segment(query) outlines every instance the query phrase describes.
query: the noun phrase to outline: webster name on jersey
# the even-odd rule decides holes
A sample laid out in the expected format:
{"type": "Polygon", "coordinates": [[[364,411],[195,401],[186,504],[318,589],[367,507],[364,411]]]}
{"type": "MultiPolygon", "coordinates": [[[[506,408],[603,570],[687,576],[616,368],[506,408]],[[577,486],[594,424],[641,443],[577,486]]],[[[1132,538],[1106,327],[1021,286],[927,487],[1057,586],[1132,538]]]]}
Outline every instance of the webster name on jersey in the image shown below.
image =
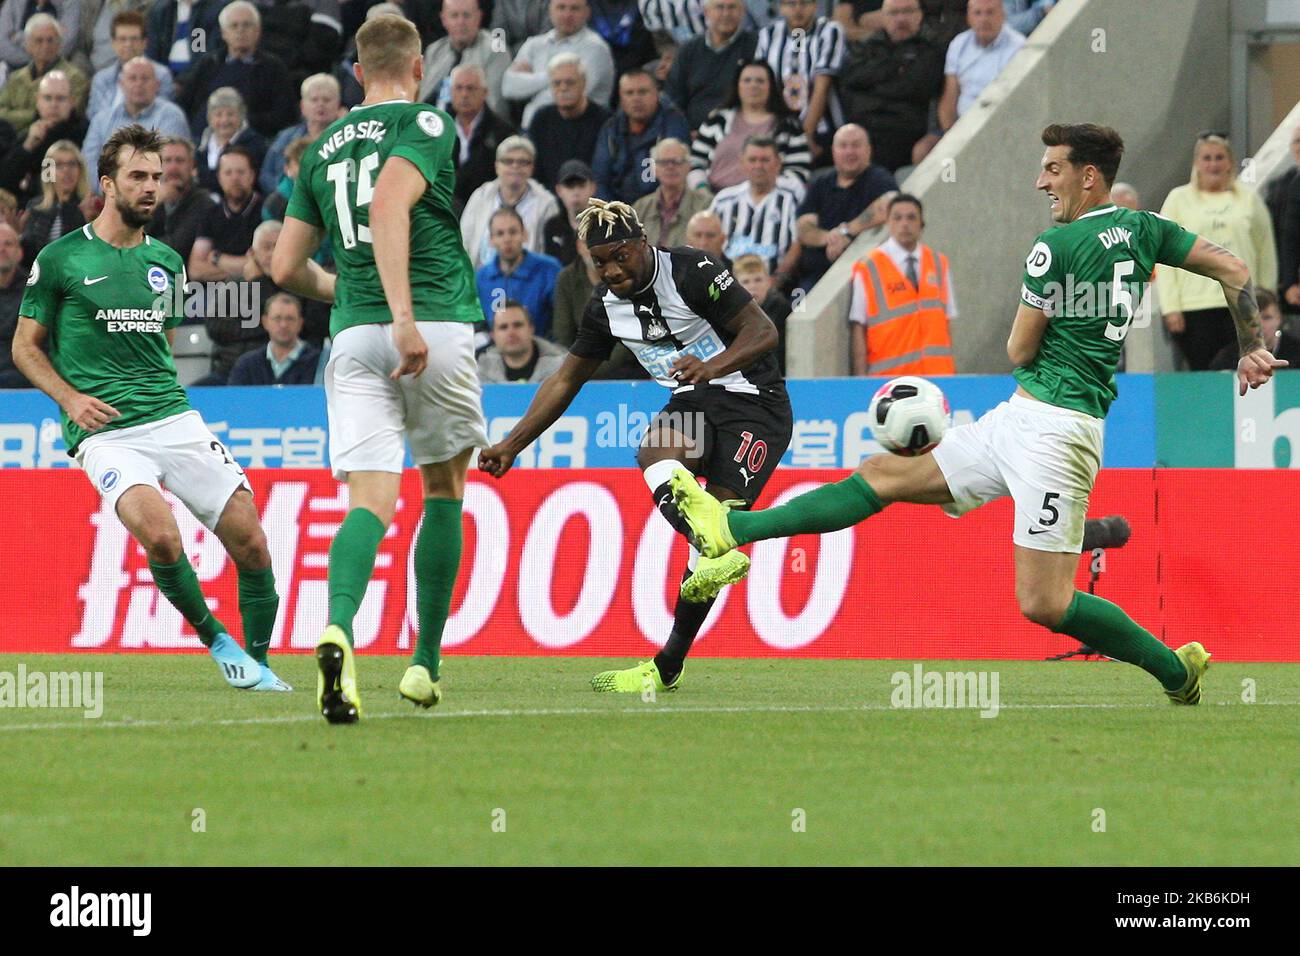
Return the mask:
{"type": "Polygon", "coordinates": [[[339,129],[321,143],[317,155],[323,160],[327,160],[346,144],[356,141],[364,141],[381,142],[386,134],[386,124],[379,120],[363,120],[355,124],[350,123],[339,129]]]}

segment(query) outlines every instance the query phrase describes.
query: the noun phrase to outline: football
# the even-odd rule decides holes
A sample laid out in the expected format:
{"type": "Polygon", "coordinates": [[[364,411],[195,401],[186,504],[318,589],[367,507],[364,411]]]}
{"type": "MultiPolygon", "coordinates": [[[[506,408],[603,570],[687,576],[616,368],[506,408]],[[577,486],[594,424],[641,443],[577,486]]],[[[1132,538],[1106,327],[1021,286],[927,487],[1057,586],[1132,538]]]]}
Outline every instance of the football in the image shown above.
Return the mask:
{"type": "Polygon", "coordinates": [[[950,420],[949,404],[941,389],[927,379],[914,376],[903,376],[891,380],[879,388],[872,399],[869,410],[870,423],[873,436],[885,449],[895,454],[908,457],[922,455],[932,450],[944,436],[950,420]]]}

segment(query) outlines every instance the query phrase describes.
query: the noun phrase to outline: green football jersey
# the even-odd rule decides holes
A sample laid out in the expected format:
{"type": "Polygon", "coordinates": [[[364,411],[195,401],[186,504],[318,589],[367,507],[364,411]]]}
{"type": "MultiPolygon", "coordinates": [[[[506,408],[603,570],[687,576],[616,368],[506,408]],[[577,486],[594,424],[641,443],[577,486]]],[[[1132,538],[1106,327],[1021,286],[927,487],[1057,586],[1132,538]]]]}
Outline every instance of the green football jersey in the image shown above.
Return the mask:
{"type": "Polygon", "coordinates": [[[458,220],[453,211],[455,176],[453,152],[458,142],[451,118],[436,107],[396,100],[355,108],[327,128],[304,155],[286,214],[325,230],[332,240],[338,276],[330,326],[331,336],[354,325],[391,322],[391,316],[373,254],[368,216],[376,179],[389,156],[399,156],[414,164],[428,183],[422,196],[411,210],[409,272],[416,321],[482,322],[483,318],[472,267],[463,245],[458,220]]]}
{"type": "MultiPolygon", "coordinates": [[[[19,311],[47,328],[50,362],[59,375],[78,391],[110,404],[121,414],[95,433],[149,423],[190,409],[185,389],[180,385],[166,330],[178,326],[184,317],[183,294],[186,279],[180,254],[151,236],[133,248],[118,248],[102,240],[89,223],[46,246],[35,258],[19,311]]],[[[62,414],[62,432],[70,454],[74,454],[87,432],[62,414]]]]}
{"type": "Polygon", "coordinates": [[[1114,372],[1135,313],[1139,310],[1155,264],[1179,267],[1190,252],[1197,236],[1158,214],[1106,205],[1041,233],[1027,257],[1020,301],[1044,311],[1050,317],[1037,356],[1031,363],[1013,372],[1021,387],[1042,401],[1102,418],[1118,394],[1114,372]]]}

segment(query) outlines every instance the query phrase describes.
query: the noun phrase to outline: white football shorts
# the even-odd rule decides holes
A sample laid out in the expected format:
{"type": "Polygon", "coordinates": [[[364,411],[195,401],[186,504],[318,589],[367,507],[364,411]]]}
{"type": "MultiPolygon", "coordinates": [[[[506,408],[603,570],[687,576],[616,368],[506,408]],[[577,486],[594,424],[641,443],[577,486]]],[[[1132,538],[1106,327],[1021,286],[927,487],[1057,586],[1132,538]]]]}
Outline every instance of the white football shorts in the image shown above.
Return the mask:
{"type": "Polygon", "coordinates": [[[402,472],[407,440],[416,465],[445,462],[465,450],[488,445],[475,353],[473,327],[465,322],[416,322],[416,327],[428,345],[428,365],[420,377],[404,376],[397,382],[389,377],[401,360],[392,340],[391,323],[365,324],[344,329],[335,337],[324,377],[328,412],[330,465],[336,479],[343,481],[351,471],[402,472]]]}
{"type": "Polygon", "coordinates": [[[1104,420],[1015,394],[976,421],[951,429],[932,453],[955,500],[942,508],[954,517],[1008,494],[1015,502],[1014,544],[1040,551],[1080,553],[1090,494],[1102,459],[1104,420]]]}
{"type": "Polygon", "coordinates": [[[197,411],[189,410],[161,420],[91,435],[82,441],[76,455],[77,460],[103,498],[116,510],[118,500],[125,491],[136,485],[147,485],[157,490],[164,484],[208,530],[214,530],[230,497],[240,488],[251,490],[242,468],[207,427],[197,411]]]}

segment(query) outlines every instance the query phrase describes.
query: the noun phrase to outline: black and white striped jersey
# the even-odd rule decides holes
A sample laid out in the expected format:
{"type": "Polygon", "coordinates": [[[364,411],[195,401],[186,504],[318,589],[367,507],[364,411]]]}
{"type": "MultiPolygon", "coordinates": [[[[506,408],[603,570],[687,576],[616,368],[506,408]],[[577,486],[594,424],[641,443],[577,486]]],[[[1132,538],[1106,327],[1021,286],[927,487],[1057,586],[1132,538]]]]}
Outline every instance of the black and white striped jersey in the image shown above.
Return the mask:
{"type": "Polygon", "coordinates": [[[662,31],[675,34],[679,39],[704,33],[706,28],[703,11],[705,0],[639,0],[639,8],[646,28],[651,31],[662,31]]]}
{"type": "MultiPolygon", "coordinates": [[[[792,32],[784,18],[779,18],[760,31],[755,58],[767,61],[777,77],[783,78],[785,102],[803,119],[810,103],[815,78],[822,75],[838,77],[847,51],[847,41],[840,24],[830,17],[817,17],[812,30],[792,32]]],[[[819,132],[837,129],[844,121],[837,93],[832,83],[826,111],[819,126],[819,132]]]]}
{"type": "MultiPolygon", "coordinates": [[[[680,385],[672,376],[672,364],[682,354],[692,355],[704,362],[726,349],[736,337],[724,328],[752,299],[723,263],[717,262],[698,249],[683,247],[668,249],[654,247],[655,275],[645,288],[628,299],[619,298],[603,284],[594,289],[570,352],[580,357],[605,360],[620,340],[658,383],[677,392],[693,389],[694,385],[680,385]]],[[[770,351],[746,368],[712,380],[709,386],[720,386],[729,391],[750,394],[784,389],[775,351],[770,351]]]]}
{"type": "Polygon", "coordinates": [[[727,239],[725,254],[733,261],[741,255],[754,254],[762,256],[768,263],[769,271],[775,272],[782,256],[787,252],[797,236],[796,222],[800,199],[794,191],[779,184],[756,204],[751,196],[749,182],[744,182],[718,192],[710,206],[720,219],[727,239]]]}

